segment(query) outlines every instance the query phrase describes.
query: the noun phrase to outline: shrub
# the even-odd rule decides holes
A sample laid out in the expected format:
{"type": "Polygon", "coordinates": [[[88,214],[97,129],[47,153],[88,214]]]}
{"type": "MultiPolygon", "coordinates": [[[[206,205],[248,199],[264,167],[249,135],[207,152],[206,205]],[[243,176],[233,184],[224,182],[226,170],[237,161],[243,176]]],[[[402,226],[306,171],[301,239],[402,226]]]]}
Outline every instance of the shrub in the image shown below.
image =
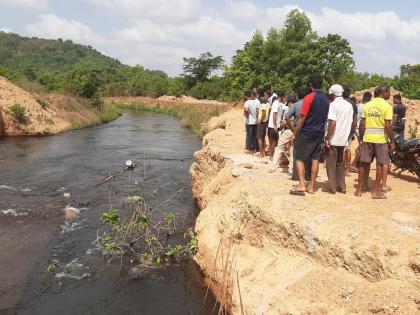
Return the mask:
{"type": "Polygon", "coordinates": [[[17,103],[10,107],[11,114],[16,122],[21,123],[25,123],[26,121],[26,108],[23,106],[17,103]]]}

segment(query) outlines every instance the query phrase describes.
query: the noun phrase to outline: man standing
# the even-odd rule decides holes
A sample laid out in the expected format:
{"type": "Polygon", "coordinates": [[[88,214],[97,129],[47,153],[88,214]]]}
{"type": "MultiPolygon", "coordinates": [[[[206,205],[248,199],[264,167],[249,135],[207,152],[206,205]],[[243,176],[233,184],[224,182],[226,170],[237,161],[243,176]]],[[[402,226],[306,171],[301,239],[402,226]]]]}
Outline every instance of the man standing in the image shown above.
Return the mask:
{"type": "Polygon", "coordinates": [[[268,126],[269,147],[269,151],[270,161],[271,159],[272,161],[275,148],[277,146],[279,134],[278,136],[279,127],[280,127],[278,124],[279,118],[278,118],[281,113],[282,108],[284,104],[281,104],[277,98],[275,98],[272,104],[272,105],[269,117],[268,126]]]}
{"type": "Polygon", "coordinates": [[[310,85],[312,89],[312,93],[308,95],[304,98],[299,120],[296,127],[293,137],[295,142],[296,158],[296,167],[299,180],[299,184],[293,188],[290,192],[292,194],[304,196],[306,192],[313,194],[316,179],[318,175],[319,165],[319,161],[321,154],[321,146],[324,141],[325,129],[329,108],[329,102],[327,96],[320,91],[323,83],[323,77],[320,75],[313,75],[310,80],[310,85]],[[312,162],[311,173],[311,180],[309,185],[305,188],[305,163],[309,158],[312,162]]]}
{"type": "Polygon", "coordinates": [[[328,119],[328,130],[325,138],[326,156],[326,165],[328,180],[328,191],[333,194],[337,192],[346,193],[344,166],[344,150],[349,141],[349,137],[352,132],[355,114],[352,104],[343,98],[344,89],[341,85],[336,84],[331,86],[329,93],[330,98],[332,101],[329,108],[328,119]]]}
{"type": "Polygon", "coordinates": [[[246,129],[246,147],[247,153],[255,153],[258,147],[257,144],[256,131],[257,133],[257,122],[259,102],[255,101],[257,96],[254,92],[245,92],[246,100],[244,106],[245,125],[246,129]]]}
{"type": "Polygon", "coordinates": [[[393,112],[393,126],[394,136],[399,136],[400,139],[404,139],[405,126],[406,110],[406,106],[402,104],[402,99],[400,94],[396,94],[393,98],[393,105],[394,103],[393,112]]]}
{"type": "MultiPolygon", "coordinates": [[[[288,127],[292,132],[291,136],[293,139],[293,133],[294,133],[299,119],[304,97],[311,93],[313,90],[309,87],[304,87],[297,90],[298,98],[299,100],[291,106],[286,116],[286,123],[288,127]],[[293,118],[293,124],[292,120],[293,118]]],[[[289,161],[289,168],[288,172],[292,175],[292,180],[298,180],[296,169],[294,161],[295,161],[295,151],[293,147],[293,141],[292,146],[291,150],[292,150],[289,161]]],[[[312,161],[308,159],[305,163],[305,180],[310,182],[311,171],[311,167],[312,161]]]]}
{"type": "Polygon", "coordinates": [[[260,94],[260,99],[261,105],[259,106],[257,124],[257,138],[259,150],[259,155],[260,159],[265,157],[266,142],[266,138],[268,122],[271,106],[268,102],[264,95],[265,94],[261,95],[260,94]]]}
{"type": "MultiPolygon", "coordinates": [[[[275,148],[273,158],[271,171],[275,171],[279,167],[282,156],[288,151],[292,138],[293,133],[290,128],[288,128],[286,121],[286,117],[289,111],[292,106],[296,101],[294,94],[290,94],[287,98],[287,102],[285,106],[284,104],[279,112],[278,119],[278,124],[281,130],[279,137],[278,144],[275,148]]],[[[289,172],[293,167],[293,156],[289,160],[289,172]]]]}
{"type": "Polygon", "coordinates": [[[364,184],[365,174],[374,158],[376,158],[376,175],[375,182],[372,194],[372,199],[386,199],[386,197],[380,190],[381,182],[387,174],[384,171],[384,165],[389,164],[389,159],[388,138],[391,142],[391,150],[395,150],[395,143],[393,139],[393,134],[392,121],[393,117],[392,108],[386,101],[390,98],[390,88],[387,84],[382,84],[375,89],[373,100],[365,105],[361,118],[362,118],[359,132],[361,139],[361,146],[360,159],[361,165],[359,169],[358,184],[355,196],[361,196],[362,190],[362,185],[364,184]]]}

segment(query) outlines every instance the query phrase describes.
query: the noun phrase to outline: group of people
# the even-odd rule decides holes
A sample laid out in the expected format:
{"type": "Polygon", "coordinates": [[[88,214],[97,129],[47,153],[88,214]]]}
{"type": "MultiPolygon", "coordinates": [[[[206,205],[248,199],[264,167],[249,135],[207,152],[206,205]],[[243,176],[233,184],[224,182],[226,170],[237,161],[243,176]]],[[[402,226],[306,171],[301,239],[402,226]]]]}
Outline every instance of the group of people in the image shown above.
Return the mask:
{"type": "Polygon", "coordinates": [[[351,94],[350,89],[336,83],[330,87],[327,94],[322,92],[323,78],[320,74],[310,77],[309,87],[303,87],[297,90],[297,94],[274,93],[269,85],[261,89],[253,88],[245,93],[244,111],[246,134],[246,152],[271,161],[271,172],[276,172],[285,157],[288,161],[288,172],[294,180],[300,181],[290,190],[291,194],[303,196],[307,193],[311,194],[315,193],[315,183],[318,176],[319,163],[325,159],[328,183],[324,190],[330,193],[346,193],[345,176],[351,172],[358,172],[358,183],[355,195],[359,196],[369,189],[368,184],[370,166],[376,158],[376,176],[372,194],[373,199],[384,199],[388,188],[386,181],[389,169],[389,150],[395,150],[395,137],[404,137],[406,107],[402,104],[401,95],[394,95],[394,107],[386,101],[390,98],[390,86],[384,84],[376,87],[373,98],[371,92],[365,92],[360,103],[351,94]],[[356,138],[359,144],[353,162],[351,152],[352,142],[356,138]]]}

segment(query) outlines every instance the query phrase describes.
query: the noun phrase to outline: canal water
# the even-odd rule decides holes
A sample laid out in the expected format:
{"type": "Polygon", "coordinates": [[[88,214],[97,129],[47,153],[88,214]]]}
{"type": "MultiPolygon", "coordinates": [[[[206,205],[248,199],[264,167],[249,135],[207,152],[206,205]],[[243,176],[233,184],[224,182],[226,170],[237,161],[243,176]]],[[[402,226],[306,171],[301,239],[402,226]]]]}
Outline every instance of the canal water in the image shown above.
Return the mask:
{"type": "Polygon", "coordinates": [[[218,313],[214,297],[208,293],[198,268],[193,262],[172,266],[149,273],[139,280],[132,280],[127,273],[121,273],[120,264],[111,263],[99,253],[95,240],[101,227],[100,214],[112,207],[119,207],[127,196],[140,194],[147,190],[159,190],[156,202],[172,198],[166,205],[176,216],[177,228],[181,239],[184,230],[193,227],[198,211],[193,204],[188,174],[193,152],[200,148],[200,140],[187,129],[181,127],[176,119],[165,115],[143,112],[127,111],[116,121],[96,127],[72,131],[54,137],[29,137],[0,139],[0,314],[207,314],[218,313]],[[137,163],[134,171],[124,171],[124,162],[129,159],[137,163]],[[112,181],[99,185],[100,180],[110,174],[114,175],[112,181]]]}

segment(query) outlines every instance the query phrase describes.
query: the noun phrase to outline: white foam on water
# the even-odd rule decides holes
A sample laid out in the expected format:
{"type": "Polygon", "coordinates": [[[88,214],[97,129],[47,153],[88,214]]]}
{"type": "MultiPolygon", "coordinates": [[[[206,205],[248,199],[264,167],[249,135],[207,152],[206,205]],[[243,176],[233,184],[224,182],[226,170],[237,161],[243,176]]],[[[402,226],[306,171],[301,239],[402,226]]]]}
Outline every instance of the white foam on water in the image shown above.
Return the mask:
{"type": "Polygon", "coordinates": [[[0,210],[0,213],[6,216],[22,217],[27,216],[30,214],[27,212],[17,212],[16,210],[12,209],[7,209],[5,210],[0,210]]]}
{"type": "Polygon", "coordinates": [[[66,198],[70,198],[71,194],[72,193],[67,193],[67,192],[63,194],[63,197],[66,198]]]}
{"type": "Polygon", "coordinates": [[[81,222],[73,222],[73,223],[66,220],[64,223],[64,225],[61,225],[61,232],[64,233],[68,233],[72,232],[81,228],[80,225],[81,222]]]}
{"type": "Polygon", "coordinates": [[[92,274],[88,271],[89,267],[84,265],[80,263],[79,258],[76,258],[64,266],[60,272],[56,273],[55,277],[58,279],[62,279],[64,278],[76,280],[81,280],[89,277],[92,274]]]}
{"type": "Polygon", "coordinates": [[[64,187],[60,187],[56,190],[59,192],[63,192],[67,189],[64,187]]]}
{"type": "Polygon", "coordinates": [[[11,186],[5,185],[0,185],[0,190],[3,189],[8,190],[12,190],[17,191],[20,190],[16,188],[11,186]]]}
{"type": "Polygon", "coordinates": [[[0,190],[9,190],[16,191],[27,192],[31,192],[32,190],[33,189],[27,188],[19,189],[12,186],[4,185],[0,185],[0,190]]]}

